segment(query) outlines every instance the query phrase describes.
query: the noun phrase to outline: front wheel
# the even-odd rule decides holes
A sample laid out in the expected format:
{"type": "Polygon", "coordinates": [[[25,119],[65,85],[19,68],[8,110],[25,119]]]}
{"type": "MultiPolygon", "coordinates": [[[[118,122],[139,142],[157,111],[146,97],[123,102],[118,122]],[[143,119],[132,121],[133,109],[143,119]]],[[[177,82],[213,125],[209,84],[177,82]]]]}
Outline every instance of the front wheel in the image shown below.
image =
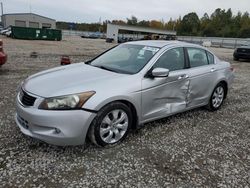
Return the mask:
{"type": "Polygon", "coordinates": [[[235,60],[233,61],[238,61],[240,59],[236,57],[232,58],[235,60]]]}
{"type": "Polygon", "coordinates": [[[128,106],[120,102],[114,102],[104,107],[98,112],[96,117],[93,121],[90,127],[88,134],[88,136],[92,142],[93,143],[99,146],[102,146],[113,145],[125,139],[132,124],[132,115],[131,111],[128,106]]]}
{"type": "Polygon", "coordinates": [[[214,111],[218,110],[221,106],[222,105],[225,98],[225,91],[226,93],[225,86],[221,83],[219,83],[215,88],[213,91],[212,96],[211,94],[210,100],[208,106],[207,106],[209,110],[214,111]]]}

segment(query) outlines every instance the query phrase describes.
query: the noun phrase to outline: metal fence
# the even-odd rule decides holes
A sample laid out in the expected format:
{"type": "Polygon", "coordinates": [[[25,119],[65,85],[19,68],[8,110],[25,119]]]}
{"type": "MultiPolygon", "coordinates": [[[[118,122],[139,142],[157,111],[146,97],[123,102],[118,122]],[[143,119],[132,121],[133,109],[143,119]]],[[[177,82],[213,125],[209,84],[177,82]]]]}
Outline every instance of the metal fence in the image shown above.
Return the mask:
{"type": "MultiPolygon", "coordinates": [[[[70,30],[62,30],[62,35],[65,36],[87,36],[97,33],[95,32],[82,31],[70,30]]],[[[144,37],[144,35],[140,34],[119,34],[119,37],[127,38],[131,38],[136,39],[134,40],[140,39],[144,37]]],[[[106,35],[106,33],[101,33],[104,35],[106,35]]]]}
{"type": "MultiPolygon", "coordinates": [[[[213,47],[231,48],[233,49],[240,46],[245,44],[246,43],[250,43],[250,38],[245,39],[239,38],[230,38],[212,37],[204,37],[186,36],[177,36],[177,40],[182,41],[198,44],[202,45],[203,42],[210,41],[213,47]]],[[[83,35],[88,36],[95,33],[95,32],[82,31],[68,30],[62,30],[62,35],[65,36],[81,36],[83,35]]],[[[121,34],[118,36],[123,37],[125,37],[137,39],[143,38],[143,35],[135,34],[121,34]]]]}
{"type": "Polygon", "coordinates": [[[233,49],[240,46],[244,45],[246,43],[250,43],[250,38],[246,39],[238,38],[229,38],[211,37],[202,37],[184,36],[178,36],[177,39],[181,41],[189,42],[202,45],[200,44],[204,43],[202,42],[210,41],[212,45],[212,47],[232,48],[233,49]]]}
{"type": "Polygon", "coordinates": [[[94,32],[83,31],[69,30],[62,30],[62,35],[65,36],[77,36],[90,35],[96,33],[94,32]]]}

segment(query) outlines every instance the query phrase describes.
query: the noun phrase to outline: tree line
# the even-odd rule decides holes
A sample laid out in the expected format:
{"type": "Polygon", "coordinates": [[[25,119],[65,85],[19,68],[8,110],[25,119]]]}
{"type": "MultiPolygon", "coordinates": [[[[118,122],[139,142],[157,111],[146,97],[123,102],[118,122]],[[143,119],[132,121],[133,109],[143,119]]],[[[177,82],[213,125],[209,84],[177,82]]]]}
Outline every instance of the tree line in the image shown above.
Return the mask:
{"type": "Polygon", "coordinates": [[[243,13],[239,12],[234,16],[231,9],[226,10],[218,8],[209,16],[206,12],[201,18],[194,12],[189,13],[184,16],[174,20],[171,17],[170,20],[165,23],[163,19],[161,20],[138,20],[138,17],[132,16],[125,21],[123,20],[106,20],[101,23],[79,23],[57,22],[57,29],[70,29],[82,31],[91,31],[95,32],[98,31],[102,32],[106,32],[107,24],[110,23],[124,25],[131,25],[145,27],[149,27],[158,29],[171,30],[177,31],[177,35],[192,36],[217,37],[231,37],[250,38],[250,16],[248,12],[243,13]]]}

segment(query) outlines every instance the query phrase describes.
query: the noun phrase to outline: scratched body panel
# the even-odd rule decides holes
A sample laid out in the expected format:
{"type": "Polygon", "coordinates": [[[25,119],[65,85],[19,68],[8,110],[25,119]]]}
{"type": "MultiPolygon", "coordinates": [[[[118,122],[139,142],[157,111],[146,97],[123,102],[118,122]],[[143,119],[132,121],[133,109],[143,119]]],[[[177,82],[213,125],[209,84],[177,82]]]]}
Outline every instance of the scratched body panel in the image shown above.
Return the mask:
{"type": "Polygon", "coordinates": [[[184,75],[186,71],[182,70],[180,71],[171,72],[167,78],[149,79],[143,79],[142,82],[142,119],[145,121],[150,120],[155,118],[153,117],[163,117],[167,115],[167,114],[171,114],[175,112],[183,111],[186,107],[187,103],[187,96],[190,82],[188,78],[184,79],[178,79],[180,75],[184,75]]]}
{"type": "Polygon", "coordinates": [[[189,90],[187,98],[188,107],[193,106],[195,106],[207,103],[210,97],[215,85],[216,85],[217,79],[213,79],[217,76],[216,72],[211,72],[210,69],[215,66],[213,65],[209,65],[205,66],[202,66],[187,70],[189,77],[190,81],[189,90]]]}

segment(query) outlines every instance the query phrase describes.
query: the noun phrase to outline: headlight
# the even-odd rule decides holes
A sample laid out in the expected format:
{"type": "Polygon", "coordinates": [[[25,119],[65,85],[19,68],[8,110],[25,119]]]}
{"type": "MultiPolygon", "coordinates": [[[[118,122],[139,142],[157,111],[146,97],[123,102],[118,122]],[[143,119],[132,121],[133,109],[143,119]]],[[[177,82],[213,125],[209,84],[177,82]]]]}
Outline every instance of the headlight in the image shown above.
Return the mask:
{"type": "Polygon", "coordinates": [[[44,99],[44,101],[40,104],[39,109],[48,110],[65,110],[76,109],[80,109],[83,105],[89,98],[95,94],[95,92],[93,91],[88,91],[90,92],[86,92],[78,94],[69,95],[65,96],[55,97],[44,99]]]}

